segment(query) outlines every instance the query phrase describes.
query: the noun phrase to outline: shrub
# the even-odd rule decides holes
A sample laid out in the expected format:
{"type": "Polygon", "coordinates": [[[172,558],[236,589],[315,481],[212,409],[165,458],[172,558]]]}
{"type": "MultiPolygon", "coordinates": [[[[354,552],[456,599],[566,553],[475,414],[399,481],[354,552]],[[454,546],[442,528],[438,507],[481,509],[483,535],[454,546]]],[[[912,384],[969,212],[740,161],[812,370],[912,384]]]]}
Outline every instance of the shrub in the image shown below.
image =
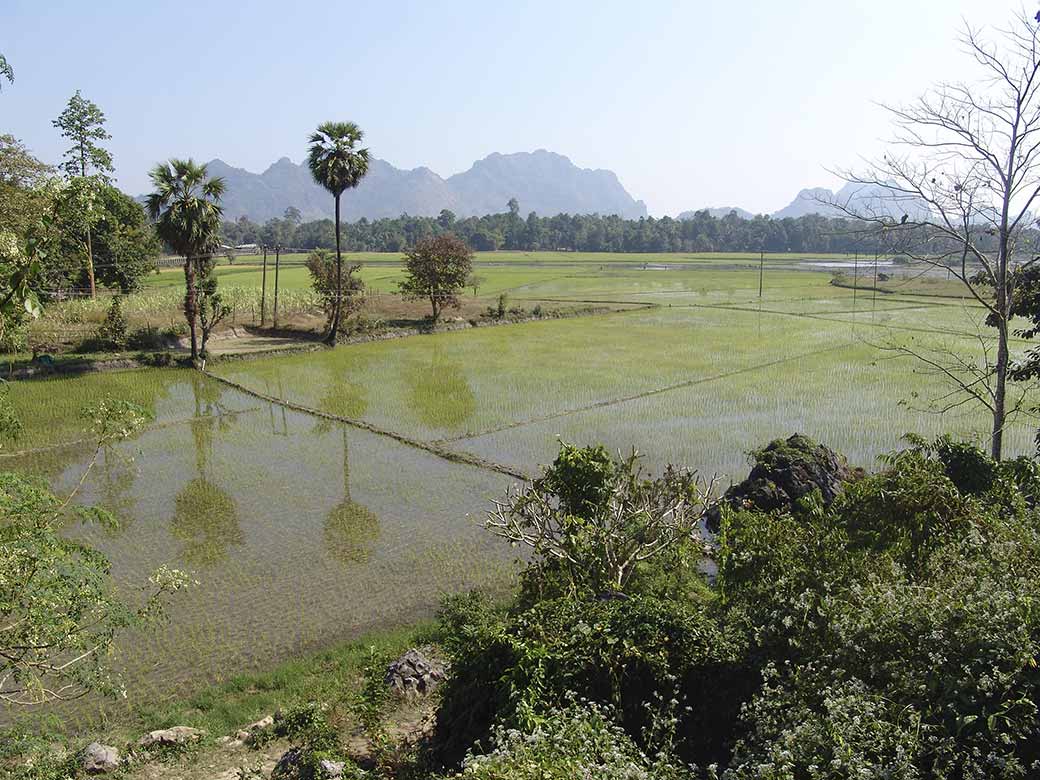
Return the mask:
{"type": "Polygon", "coordinates": [[[702,579],[696,569],[704,549],[697,542],[704,505],[693,473],[668,467],[660,478],[644,477],[637,452],[623,459],[612,459],[602,447],[577,447],[563,443],[555,461],[529,487],[510,493],[488,515],[487,528],[512,544],[529,546],[536,557],[523,575],[522,604],[567,593],[594,596],[615,592],[686,591],[697,588],[702,579]]]}
{"type": "Polygon", "coordinates": [[[99,327],[96,335],[97,341],[109,349],[116,350],[122,350],[127,347],[129,334],[129,323],[122,309],[122,295],[115,295],[112,299],[105,319],[99,327]]]}
{"type": "MultiPolygon", "coordinates": [[[[1029,483],[1033,469],[1024,466],[998,467],[990,490],[978,496],[961,492],[947,472],[977,459],[967,448],[917,444],[887,458],[884,471],[853,484],[828,510],[819,505],[796,516],[737,511],[725,518],[720,545],[718,587],[727,624],[745,630],[753,665],[763,667],[766,684],[746,710],[734,759],[724,776],[736,780],[763,776],[822,778],[853,776],[955,778],[1025,777],[1040,757],[1040,726],[1036,708],[1040,677],[1035,659],[1040,650],[1040,621],[1034,612],[1040,578],[1040,530],[1014,479],[1029,483]]],[[[954,473],[966,488],[979,488],[969,475],[954,473]]]]}
{"type": "Polygon", "coordinates": [[[494,725],[530,731],[554,709],[565,705],[570,693],[615,707],[619,724],[631,738],[641,743],[652,718],[646,702],[676,700],[683,709],[678,726],[680,755],[704,763],[724,757],[741,702],[750,695],[749,684],[755,681],[742,666],[739,646],[722,630],[705,608],[680,602],[644,597],[587,601],[565,598],[545,602],[518,614],[489,623],[485,612],[476,612],[477,622],[455,628],[468,639],[455,645],[451,676],[445,685],[434,736],[435,755],[446,764],[453,765],[476,746],[487,745],[494,725]]]}
{"type": "Polygon", "coordinates": [[[487,754],[469,754],[464,761],[462,776],[476,780],[573,780],[578,777],[593,780],[651,780],[677,780],[694,777],[692,771],[663,755],[652,761],[646,757],[627,735],[613,723],[610,711],[585,702],[554,710],[529,733],[502,727],[496,728],[492,736],[491,749],[487,754]]]}
{"type": "MultiPolygon", "coordinates": [[[[312,290],[319,298],[327,319],[326,329],[331,326],[334,315],[337,293],[337,280],[335,255],[327,250],[318,249],[310,253],[307,260],[307,266],[311,279],[312,290]]],[[[360,308],[364,302],[364,282],[355,274],[361,268],[360,264],[345,263],[341,265],[340,287],[342,292],[340,319],[340,331],[343,331],[349,316],[360,308]]]]}
{"type": "Polygon", "coordinates": [[[314,702],[298,704],[276,713],[273,732],[278,736],[289,740],[295,745],[308,748],[313,751],[323,751],[337,749],[339,744],[338,736],[329,722],[327,709],[321,704],[314,702]]]}
{"type": "Polygon", "coordinates": [[[172,328],[161,329],[150,325],[131,331],[127,341],[127,347],[131,349],[145,351],[165,349],[178,338],[178,333],[172,328]]]}

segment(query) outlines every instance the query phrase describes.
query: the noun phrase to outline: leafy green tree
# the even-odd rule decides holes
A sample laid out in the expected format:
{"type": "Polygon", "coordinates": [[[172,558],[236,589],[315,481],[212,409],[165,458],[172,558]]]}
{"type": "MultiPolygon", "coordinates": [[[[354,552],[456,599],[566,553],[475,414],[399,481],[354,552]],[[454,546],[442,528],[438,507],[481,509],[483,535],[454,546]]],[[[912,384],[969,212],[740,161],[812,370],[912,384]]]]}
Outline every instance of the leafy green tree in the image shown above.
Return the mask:
{"type": "MultiPolygon", "coordinates": [[[[70,523],[80,521],[111,523],[111,516],[101,509],[76,506],[72,501],[75,494],[59,498],[36,478],[5,472],[0,474],[0,700],[13,705],[28,705],[78,697],[91,691],[115,695],[123,689],[109,666],[116,639],[128,629],[161,619],[166,595],[184,588],[189,582],[182,573],[162,567],[151,576],[142,601],[135,606],[117,598],[109,576],[109,563],[100,552],[64,533],[70,523]]],[[[97,445],[87,470],[107,443],[130,436],[144,421],[141,410],[131,404],[104,400],[86,411],[97,445]]]]}
{"type": "Polygon", "coordinates": [[[160,238],[176,252],[185,258],[184,269],[186,287],[184,309],[190,332],[192,362],[199,362],[199,351],[197,329],[199,314],[199,300],[198,279],[200,268],[217,247],[221,212],[219,202],[225,190],[224,180],[218,177],[210,178],[205,165],[196,164],[193,160],[172,159],[167,163],[159,164],[149,174],[155,191],[147,196],[146,205],[160,238]]]}
{"type": "Polygon", "coordinates": [[[101,186],[99,195],[100,217],[95,227],[93,248],[96,265],[96,279],[105,287],[118,289],[125,294],[138,289],[142,276],[155,269],[162,248],[154,226],[149,222],[142,205],[112,185],[101,186]]]}
{"type": "Polygon", "coordinates": [[[12,67],[8,62],[6,58],[3,54],[0,54],[0,75],[8,80],[9,83],[13,83],[14,79],[14,72],[12,67]]]}
{"type": "MultiPolygon", "coordinates": [[[[24,335],[22,327],[26,320],[38,318],[42,314],[41,295],[41,286],[43,279],[43,264],[47,257],[47,241],[34,236],[18,237],[9,232],[0,231],[0,343],[12,348],[24,335]]],[[[43,219],[40,232],[46,234],[47,222],[43,219]]]]}
{"type": "Polygon", "coordinates": [[[364,282],[354,274],[361,268],[360,264],[350,264],[345,268],[339,263],[325,250],[316,250],[308,255],[307,266],[311,281],[312,290],[320,297],[327,319],[326,328],[331,328],[338,309],[340,317],[340,329],[344,326],[346,317],[361,307],[364,302],[364,282]]]}
{"type": "Polygon", "coordinates": [[[418,241],[414,248],[405,254],[405,280],[399,283],[399,290],[406,299],[416,300],[427,299],[431,304],[433,321],[437,320],[445,306],[459,308],[458,294],[466,285],[472,270],[473,253],[462,240],[453,234],[443,234],[418,241]]]}
{"type": "Polygon", "coordinates": [[[336,345],[342,313],[342,274],[340,199],[345,190],[357,187],[368,171],[369,159],[369,149],[359,147],[364,135],[357,125],[351,122],[324,122],[309,138],[308,164],[314,180],[333,195],[335,203],[336,297],[326,340],[329,345],[336,345]]]}
{"type": "Polygon", "coordinates": [[[142,276],[153,268],[161,250],[161,244],[141,205],[112,185],[104,184],[95,185],[84,179],[73,179],[52,188],[52,211],[55,226],[52,258],[45,269],[49,288],[54,290],[79,289],[90,284],[85,267],[80,258],[86,253],[86,234],[91,236],[96,284],[128,293],[136,289],[142,276]]]}
{"type": "MultiPolygon", "coordinates": [[[[73,143],[66,151],[61,167],[69,178],[81,179],[81,186],[85,191],[78,207],[93,210],[93,200],[89,191],[108,181],[113,170],[111,154],[98,143],[110,139],[111,135],[104,129],[105,115],[94,102],[83,98],[78,89],[68,103],[65,109],[52,124],[61,131],[61,135],[73,143]]],[[[91,233],[92,222],[88,215],[79,221],[84,230],[88,277],[91,298],[96,297],[96,292],[91,233]]]]}
{"type": "Polygon", "coordinates": [[[23,144],[11,134],[1,134],[0,139],[0,231],[11,232],[16,236],[25,237],[31,226],[36,225],[50,210],[50,197],[48,185],[55,169],[35,158],[23,144]]]}

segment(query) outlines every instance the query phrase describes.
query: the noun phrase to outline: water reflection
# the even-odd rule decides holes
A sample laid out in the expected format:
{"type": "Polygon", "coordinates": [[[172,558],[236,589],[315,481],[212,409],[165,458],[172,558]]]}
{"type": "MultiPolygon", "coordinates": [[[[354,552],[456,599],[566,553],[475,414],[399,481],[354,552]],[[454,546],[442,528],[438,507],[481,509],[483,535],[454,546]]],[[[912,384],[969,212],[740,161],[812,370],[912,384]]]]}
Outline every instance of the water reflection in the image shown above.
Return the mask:
{"type": "Polygon", "coordinates": [[[226,559],[230,547],[241,545],[244,541],[235,504],[231,496],[212,479],[209,466],[213,458],[213,440],[215,432],[225,433],[234,423],[235,416],[227,413],[219,401],[224,391],[220,385],[194,373],[191,378],[195,413],[190,425],[193,442],[197,476],[186,484],[175,498],[175,509],[170,531],[182,544],[182,558],[189,564],[206,567],[226,559]]]}
{"type": "Polygon", "coordinates": [[[476,411],[476,399],[468,383],[462,364],[448,358],[443,350],[435,348],[431,352],[429,364],[413,364],[406,369],[405,378],[410,390],[410,406],[422,423],[429,428],[458,430],[476,411]]]}
{"type": "Polygon", "coordinates": [[[94,470],[101,505],[112,514],[117,524],[109,529],[112,534],[122,533],[132,524],[135,516],[135,499],[132,491],[138,474],[138,468],[133,458],[111,445],[105,445],[99,454],[94,470]]]}
{"type": "Polygon", "coordinates": [[[324,536],[327,549],[331,556],[342,563],[354,564],[366,562],[370,558],[373,547],[380,534],[379,520],[376,514],[363,505],[350,499],[348,437],[346,426],[341,424],[342,430],[342,448],[343,500],[328,513],[324,520],[324,536]]]}

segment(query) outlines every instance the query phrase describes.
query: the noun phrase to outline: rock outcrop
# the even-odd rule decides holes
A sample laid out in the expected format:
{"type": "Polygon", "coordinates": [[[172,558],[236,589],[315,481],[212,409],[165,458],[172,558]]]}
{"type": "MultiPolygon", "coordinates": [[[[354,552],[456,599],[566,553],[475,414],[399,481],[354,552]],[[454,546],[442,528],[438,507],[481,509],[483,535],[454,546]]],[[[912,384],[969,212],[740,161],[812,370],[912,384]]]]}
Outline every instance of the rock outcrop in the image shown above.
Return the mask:
{"type": "Polygon", "coordinates": [[[138,741],[138,745],[143,748],[178,746],[200,741],[204,733],[202,730],[185,726],[176,726],[166,729],[156,730],[142,736],[138,741]]]}
{"type": "Polygon", "coordinates": [[[325,758],[318,758],[306,748],[294,747],[283,753],[271,773],[271,780],[338,780],[344,776],[346,763],[325,758]]]}
{"type": "Polygon", "coordinates": [[[80,766],[83,772],[90,775],[108,774],[117,770],[121,763],[121,756],[116,748],[96,742],[91,742],[83,751],[80,756],[80,766]]]}
{"type": "Polygon", "coordinates": [[[413,648],[404,653],[401,657],[389,665],[385,678],[386,684],[399,694],[409,697],[426,695],[446,678],[445,664],[431,656],[428,651],[413,648]]]}
{"type": "Polygon", "coordinates": [[[844,457],[827,447],[801,434],[796,434],[785,440],[778,439],[753,454],[755,464],[746,479],[730,487],[717,504],[708,511],[706,520],[710,531],[718,532],[721,520],[721,510],[724,505],[736,509],[755,509],[761,511],[772,511],[791,507],[799,500],[816,490],[820,492],[824,505],[828,505],[842,492],[844,485],[857,475],[850,469],[844,457]]]}

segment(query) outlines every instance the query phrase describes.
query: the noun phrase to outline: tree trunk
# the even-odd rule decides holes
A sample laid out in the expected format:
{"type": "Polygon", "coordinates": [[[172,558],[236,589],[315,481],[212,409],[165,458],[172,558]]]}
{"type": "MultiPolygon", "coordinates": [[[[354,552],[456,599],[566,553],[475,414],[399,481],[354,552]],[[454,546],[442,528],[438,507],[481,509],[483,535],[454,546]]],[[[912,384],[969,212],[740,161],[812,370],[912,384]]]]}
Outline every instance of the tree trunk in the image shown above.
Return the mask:
{"type": "Polygon", "coordinates": [[[1006,380],[1008,369],[1008,358],[1007,327],[1006,323],[1001,323],[999,330],[998,350],[995,371],[995,383],[992,438],[991,443],[991,456],[998,461],[1002,459],[1002,444],[1006,413],[1005,407],[1006,387],[1006,380]]]}
{"type": "Polygon", "coordinates": [[[435,323],[439,317],[439,309],[438,302],[436,296],[431,295],[430,299],[432,308],[432,318],[435,323]]]}
{"type": "Polygon", "coordinates": [[[191,359],[194,366],[198,361],[197,318],[197,299],[195,265],[194,257],[187,257],[184,265],[186,288],[184,309],[190,332],[191,352],[191,359]]]}
{"type": "Polygon", "coordinates": [[[991,455],[994,460],[1001,461],[1002,453],[1003,433],[1006,421],[1006,382],[1009,365],[1008,331],[1009,309],[1007,278],[1008,259],[1005,239],[1001,239],[1005,246],[1001,248],[997,267],[996,304],[998,315],[998,347],[996,363],[994,369],[995,378],[993,415],[991,445],[991,455]]]}
{"type": "Polygon", "coordinates": [[[279,326],[278,313],[279,289],[280,250],[280,247],[276,247],[275,252],[276,257],[275,262],[274,291],[273,322],[273,327],[277,330],[279,326]]]}
{"type": "Polygon", "coordinates": [[[96,299],[96,289],[94,265],[92,250],[92,239],[90,226],[88,226],[86,232],[87,264],[87,269],[90,295],[91,299],[96,299]]]}
{"type": "Polygon", "coordinates": [[[267,257],[267,249],[265,245],[263,248],[263,259],[261,303],[260,326],[264,328],[266,313],[266,279],[267,257]]]}
{"type": "Polygon", "coordinates": [[[325,342],[332,347],[336,345],[340,323],[341,307],[342,283],[341,264],[342,266],[341,253],[340,206],[340,197],[338,193],[335,197],[335,227],[336,249],[336,296],[333,307],[333,313],[330,331],[325,342]]]}

